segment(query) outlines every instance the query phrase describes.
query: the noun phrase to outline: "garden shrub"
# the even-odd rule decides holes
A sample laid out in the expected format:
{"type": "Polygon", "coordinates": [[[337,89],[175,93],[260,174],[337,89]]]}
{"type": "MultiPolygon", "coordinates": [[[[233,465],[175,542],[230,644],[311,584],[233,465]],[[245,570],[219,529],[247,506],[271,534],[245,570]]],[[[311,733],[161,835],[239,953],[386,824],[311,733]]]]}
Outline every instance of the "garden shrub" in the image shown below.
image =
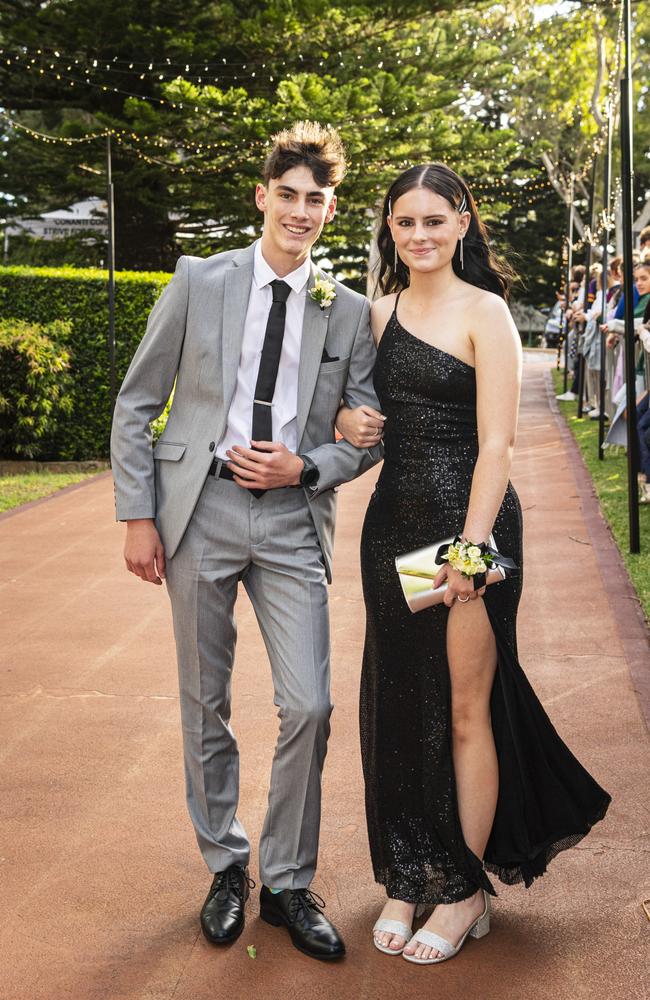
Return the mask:
{"type": "Polygon", "coordinates": [[[70,324],[58,321],[43,325],[17,320],[1,320],[0,328],[0,455],[5,458],[34,458],[41,454],[46,442],[56,431],[58,421],[72,412],[70,365],[70,354],[64,343],[70,332],[70,324]]]}

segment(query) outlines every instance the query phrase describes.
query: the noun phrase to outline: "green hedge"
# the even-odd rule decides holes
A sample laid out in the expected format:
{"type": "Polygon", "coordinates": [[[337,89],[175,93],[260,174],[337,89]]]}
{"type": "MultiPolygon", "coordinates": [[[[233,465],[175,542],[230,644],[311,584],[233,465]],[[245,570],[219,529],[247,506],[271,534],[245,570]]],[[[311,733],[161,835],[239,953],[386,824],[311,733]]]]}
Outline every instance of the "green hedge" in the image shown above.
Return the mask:
{"type": "MultiPolygon", "coordinates": [[[[69,375],[71,379],[69,394],[72,400],[71,412],[60,416],[55,434],[42,440],[38,458],[77,460],[105,458],[109,452],[110,420],[110,384],[107,340],[108,316],[107,273],[97,269],[0,267],[0,318],[21,320],[46,325],[58,320],[70,323],[71,330],[66,343],[70,356],[69,375]]],[[[115,313],[117,383],[118,389],[145,329],[148,315],[157,298],[172,276],[166,273],[138,272],[117,272],[116,277],[115,313]]]]}

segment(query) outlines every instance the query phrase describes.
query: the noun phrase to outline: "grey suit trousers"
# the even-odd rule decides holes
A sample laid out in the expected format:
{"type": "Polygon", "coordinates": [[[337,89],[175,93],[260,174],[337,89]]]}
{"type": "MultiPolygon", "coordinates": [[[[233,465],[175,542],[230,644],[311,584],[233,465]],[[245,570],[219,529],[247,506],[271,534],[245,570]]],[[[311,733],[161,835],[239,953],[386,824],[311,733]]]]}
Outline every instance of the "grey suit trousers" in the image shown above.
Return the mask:
{"type": "Polygon", "coordinates": [[[268,652],[280,725],[272,769],[267,812],[260,840],[259,874],[264,884],[279,888],[308,887],[316,870],[320,821],[321,775],[329,733],[329,632],[326,577],[322,553],[303,489],[288,488],[271,490],[259,499],[229,480],[208,476],[181,544],[167,566],[167,587],[171,598],[178,662],[188,808],[203,857],[212,872],[221,871],[233,863],[248,864],[250,852],[249,840],[237,816],[239,776],[238,748],[231,726],[231,681],[236,639],[234,611],[238,582],[241,578],[252,603],[268,652]]]}

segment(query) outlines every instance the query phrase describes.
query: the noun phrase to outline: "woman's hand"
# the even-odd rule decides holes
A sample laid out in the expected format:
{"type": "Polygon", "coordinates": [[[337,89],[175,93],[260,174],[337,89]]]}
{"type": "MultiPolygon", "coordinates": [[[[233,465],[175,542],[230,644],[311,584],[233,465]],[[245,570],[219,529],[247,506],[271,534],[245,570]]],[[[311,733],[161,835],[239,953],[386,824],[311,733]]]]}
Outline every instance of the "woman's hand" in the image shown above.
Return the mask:
{"type": "Polygon", "coordinates": [[[444,597],[444,604],[451,608],[457,599],[462,604],[470,600],[474,600],[484,595],[486,588],[484,587],[477,591],[474,590],[474,584],[472,579],[466,577],[460,572],[445,564],[435,578],[432,585],[433,589],[440,587],[446,580],[448,585],[444,597]]]}
{"type": "Polygon", "coordinates": [[[363,405],[352,409],[342,405],[338,412],[336,420],[336,428],[346,441],[356,447],[366,448],[375,446],[381,441],[385,418],[380,412],[367,405],[363,405]]]}

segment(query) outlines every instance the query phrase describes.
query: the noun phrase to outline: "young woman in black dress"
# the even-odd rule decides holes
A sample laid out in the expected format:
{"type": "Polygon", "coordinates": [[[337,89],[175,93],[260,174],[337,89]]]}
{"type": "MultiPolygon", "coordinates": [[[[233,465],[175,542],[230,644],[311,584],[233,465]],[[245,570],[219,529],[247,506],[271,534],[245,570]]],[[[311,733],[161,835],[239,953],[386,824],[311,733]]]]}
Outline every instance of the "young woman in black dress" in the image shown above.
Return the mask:
{"type": "Polygon", "coordinates": [[[522,528],[520,503],[509,479],[516,430],[521,371],[521,342],[506,304],[511,271],[495,258],[467,184],[449,168],[438,163],[406,170],[386,194],[379,237],[381,298],[373,303],[371,321],[378,348],[374,379],[382,414],[363,408],[339,412],[338,429],[354,444],[365,446],[384,436],[385,461],[365,518],[362,539],[362,573],[367,615],[360,712],[367,820],[375,879],[386,887],[388,899],[373,932],[374,944],[384,952],[426,965],[453,957],[469,935],[481,938],[489,929],[489,895],[494,893],[486,869],[508,884],[523,881],[528,887],[558,852],[577,843],[606,812],[610,799],[563,744],[525,677],[517,658],[516,617],[522,582],[522,528]],[[515,561],[518,571],[503,582],[475,591],[473,579],[445,564],[433,586],[448,582],[444,603],[412,614],[406,605],[395,568],[395,557],[454,535],[480,545],[493,533],[498,551],[515,561]],[[423,927],[410,937],[417,903],[435,907],[423,927]]]}

